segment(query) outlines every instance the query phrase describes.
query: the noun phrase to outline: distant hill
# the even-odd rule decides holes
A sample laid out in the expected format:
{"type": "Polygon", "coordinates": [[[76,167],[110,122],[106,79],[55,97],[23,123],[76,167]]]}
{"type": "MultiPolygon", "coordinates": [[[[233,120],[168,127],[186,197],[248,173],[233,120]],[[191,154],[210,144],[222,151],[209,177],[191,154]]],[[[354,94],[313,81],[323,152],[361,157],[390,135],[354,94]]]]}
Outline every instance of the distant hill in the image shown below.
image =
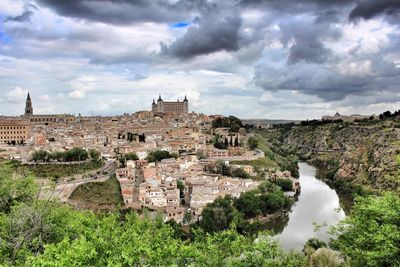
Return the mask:
{"type": "Polygon", "coordinates": [[[267,124],[272,125],[284,124],[291,123],[300,123],[301,120],[294,120],[276,119],[241,119],[242,123],[244,124],[255,125],[259,124],[263,125],[267,124]]]}

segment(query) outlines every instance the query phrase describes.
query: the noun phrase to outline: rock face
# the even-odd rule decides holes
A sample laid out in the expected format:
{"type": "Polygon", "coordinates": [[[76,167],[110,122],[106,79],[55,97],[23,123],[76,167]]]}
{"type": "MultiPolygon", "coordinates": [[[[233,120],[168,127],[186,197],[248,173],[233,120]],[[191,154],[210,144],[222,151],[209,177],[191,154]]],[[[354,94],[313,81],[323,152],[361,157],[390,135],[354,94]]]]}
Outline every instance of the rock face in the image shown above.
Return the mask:
{"type": "Polygon", "coordinates": [[[386,188],[395,189],[400,186],[400,118],[396,118],[389,120],[379,120],[350,123],[337,122],[333,123],[310,126],[294,126],[279,133],[282,135],[280,143],[296,148],[298,153],[315,164],[335,170],[334,179],[345,179],[361,184],[366,184],[376,188],[386,188]]]}

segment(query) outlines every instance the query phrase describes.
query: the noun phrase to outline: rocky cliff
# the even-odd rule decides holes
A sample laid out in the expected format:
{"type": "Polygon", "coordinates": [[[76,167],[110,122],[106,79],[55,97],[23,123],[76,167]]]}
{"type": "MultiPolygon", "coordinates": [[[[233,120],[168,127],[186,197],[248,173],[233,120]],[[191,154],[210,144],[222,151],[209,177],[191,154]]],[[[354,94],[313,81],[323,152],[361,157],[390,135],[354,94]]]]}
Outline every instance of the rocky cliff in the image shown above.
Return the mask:
{"type": "Polygon", "coordinates": [[[330,170],[330,178],[334,180],[341,179],[350,181],[354,184],[365,185],[377,190],[379,188],[397,190],[400,186],[400,117],[382,120],[367,120],[353,123],[343,122],[336,122],[324,123],[320,122],[308,123],[304,123],[301,125],[281,125],[263,134],[269,141],[288,153],[296,153],[302,158],[330,170]]]}

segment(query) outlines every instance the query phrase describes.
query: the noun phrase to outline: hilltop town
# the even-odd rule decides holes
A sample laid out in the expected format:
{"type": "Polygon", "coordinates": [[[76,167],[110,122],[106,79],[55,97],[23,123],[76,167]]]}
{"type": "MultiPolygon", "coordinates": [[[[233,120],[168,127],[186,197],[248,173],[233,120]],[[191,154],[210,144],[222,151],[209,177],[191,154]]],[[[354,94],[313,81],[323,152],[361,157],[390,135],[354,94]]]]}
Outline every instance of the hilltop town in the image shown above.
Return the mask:
{"type": "Polygon", "coordinates": [[[71,194],[82,184],[103,182],[113,175],[118,180],[123,202],[123,208],[138,210],[145,208],[163,213],[165,221],[172,220],[188,223],[199,220],[204,207],[219,197],[229,196],[238,197],[245,192],[256,189],[264,179],[288,178],[293,184],[293,188],[297,188],[298,184],[289,171],[281,171],[277,168],[264,168],[250,163],[265,159],[265,153],[254,145],[255,139],[253,134],[248,134],[238,118],[199,114],[189,111],[189,101],[186,97],[183,101],[164,101],[161,96],[151,104],[151,110],[116,116],[97,116],[87,117],[64,114],[50,115],[37,115],[33,113],[33,101],[28,93],[24,115],[17,117],[0,117],[0,157],[17,161],[24,166],[62,166],[83,164],[91,160],[102,162],[90,170],[68,174],[56,174],[48,179],[38,179],[42,185],[41,198],[53,197],[76,206],[87,207],[87,203],[70,199],[71,194]],[[55,188],[50,187],[48,180],[56,180],[55,188]]]}

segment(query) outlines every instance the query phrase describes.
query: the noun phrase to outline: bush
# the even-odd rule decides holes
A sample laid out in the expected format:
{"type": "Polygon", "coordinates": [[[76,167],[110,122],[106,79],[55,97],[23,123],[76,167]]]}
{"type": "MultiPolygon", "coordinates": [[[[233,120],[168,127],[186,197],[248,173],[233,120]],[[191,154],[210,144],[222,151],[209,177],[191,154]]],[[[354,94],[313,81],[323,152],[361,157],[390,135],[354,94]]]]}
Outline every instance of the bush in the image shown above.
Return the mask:
{"type": "Polygon", "coordinates": [[[178,156],[178,155],[174,153],[170,153],[167,151],[161,150],[158,150],[151,152],[146,158],[147,161],[152,162],[158,162],[162,160],[162,159],[173,158],[177,158],[178,156]]]}
{"type": "Polygon", "coordinates": [[[283,191],[292,191],[293,189],[292,185],[292,181],[289,179],[277,179],[275,183],[282,188],[283,191]]]}
{"type": "Polygon", "coordinates": [[[259,143],[259,140],[253,137],[250,137],[248,140],[248,145],[251,150],[253,150],[257,148],[259,143]]]}

